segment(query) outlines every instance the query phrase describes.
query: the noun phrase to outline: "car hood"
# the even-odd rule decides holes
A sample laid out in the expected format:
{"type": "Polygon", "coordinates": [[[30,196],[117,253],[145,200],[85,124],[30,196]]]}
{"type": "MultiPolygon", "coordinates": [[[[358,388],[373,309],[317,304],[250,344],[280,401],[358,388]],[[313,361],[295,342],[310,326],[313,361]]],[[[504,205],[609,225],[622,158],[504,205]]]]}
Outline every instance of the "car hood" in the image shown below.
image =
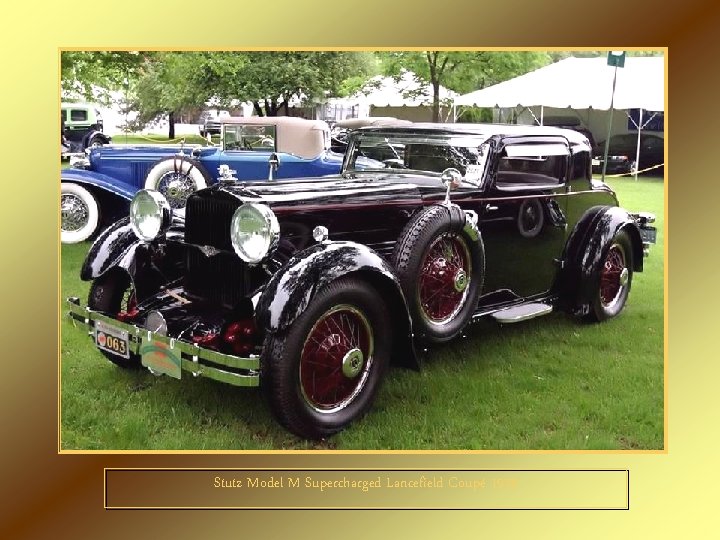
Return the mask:
{"type": "MultiPolygon", "coordinates": [[[[339,176],[325,177],[319,182],[317,178],[311,179],[296,179],[289,181],[241,183],[221,183],[207,189],[226,192],[245,202],[266,204],[274,208],[290,209],[296,207],[318,204],[326,205],[339,204],[355,205],[376,203],[381,204],[385,201],[402,201],[406,202],[421,201],[420,189],[417,183],[402,175],[389,175],[381,177],[362,177],[347,179],[339,176]]],[[[436,178],[435,183],[440,184],[436,178]]]]}

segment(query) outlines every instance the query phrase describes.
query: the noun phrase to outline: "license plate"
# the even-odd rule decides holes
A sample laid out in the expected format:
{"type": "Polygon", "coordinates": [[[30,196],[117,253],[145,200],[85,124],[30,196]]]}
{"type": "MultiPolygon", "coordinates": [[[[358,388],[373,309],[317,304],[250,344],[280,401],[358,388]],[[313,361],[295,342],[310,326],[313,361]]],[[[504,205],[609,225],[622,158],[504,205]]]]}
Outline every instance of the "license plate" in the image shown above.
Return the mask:
{"type": "Polygon", "coordinates": [[[146,367],[155,374],[164,374],[174,378],[180,379],[182,370],[181,365],[182,360],[180,350],[171,347],[165,343],[151,339],[143,338],[142,344],[140,349],[142,365],[146,367]]]}
{"type": "Polygon", "coordinates": [[[592,159],[592,166],[599,166],[601,163],[602,162],[598,159],[592,159]]]}
{"type": "Polygon", "coordinates": [[[646,227],[640,229],[641,236],[643,240],[643,242],[648,243],[652,243],[652,244],[656,243],[656,227],[646,227]]]}
{"type": "Polygon", "coordinates": [[[95,341],[98,348],[124,358],[129,359],[129,351],[128,332],[119,329],[100,321],[96,321],[95,326],[95,341]]]}

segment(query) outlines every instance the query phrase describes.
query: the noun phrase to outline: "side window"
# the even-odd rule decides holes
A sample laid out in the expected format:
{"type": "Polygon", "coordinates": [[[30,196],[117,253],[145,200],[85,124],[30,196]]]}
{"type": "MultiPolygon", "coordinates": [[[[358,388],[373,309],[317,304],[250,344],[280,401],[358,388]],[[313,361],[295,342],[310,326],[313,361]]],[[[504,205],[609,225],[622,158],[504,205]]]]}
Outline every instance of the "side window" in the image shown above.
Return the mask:
{"type": "Polygon", "coordinates": [[[567,172],[569,151],[567,144],[559,143],[535,143],[531,144],[513,144],[506,146],[501,155],[497,173],[497,186],[509,188],[525,186],[529,188],[535,187],[559,185],[565,182],[567,172]]]}
{"type": "Polygon", "coordinates": [[[225,125],[224,148],[231,151],[235,150],[254,151],[271,152],[276,150],[276,130],[275,126],[249,125],[225,125]]]}
{"type": "Polygon", "coordinates": [[[590,169],[589,156],[588,152],[578,152],[572,156],[572,169],[570,172],[570,180],[585,179],[590,179],[590,169]]]}
{"type": "Polygon", "coordinates": [[[88,117],[88,111],[83,109],[70,109],[70,120],[74,122],[83,122],[87,121],[88,117]]]}

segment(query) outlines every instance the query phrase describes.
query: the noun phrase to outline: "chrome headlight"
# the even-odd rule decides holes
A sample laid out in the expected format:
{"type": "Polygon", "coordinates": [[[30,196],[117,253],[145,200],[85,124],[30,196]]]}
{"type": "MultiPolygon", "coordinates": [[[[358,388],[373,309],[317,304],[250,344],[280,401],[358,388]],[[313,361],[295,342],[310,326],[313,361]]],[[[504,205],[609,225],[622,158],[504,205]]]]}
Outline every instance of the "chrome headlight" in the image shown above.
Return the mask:
{"type": "Polygon", "coordinates": [[[279,239],[280,231],[279,224],[275,215],[269,207],[261,204],[245,203],[236,210],[231,221],[230,236],[233,247],[238,256],[244,261],[253,264],[259,263],[273,250],[279,239]]]}
{"type": "Polygon", "coordinates": [[[130,205],[130,223],[134,232],[139,239],[148,242],[153,240],[160,234],[164,232],[169,228],[172,218],[172,211],[169,204],[163,195],[156,191],[152,190],[141,190],[136,193],[130,205]]]}

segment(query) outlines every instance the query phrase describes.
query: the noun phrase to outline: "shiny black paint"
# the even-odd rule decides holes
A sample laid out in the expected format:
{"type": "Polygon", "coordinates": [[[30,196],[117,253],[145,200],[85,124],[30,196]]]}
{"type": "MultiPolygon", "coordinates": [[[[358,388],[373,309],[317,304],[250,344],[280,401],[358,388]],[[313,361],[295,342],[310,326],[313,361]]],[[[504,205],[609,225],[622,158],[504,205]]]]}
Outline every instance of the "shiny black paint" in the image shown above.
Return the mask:
{"type": "Polygon", "coordinates": [[[324,242],[310,247],[294,255],[284,267],[273,275],[259,299],[256,309],[256,323],[268,332],[280,332],[288,328],[307,307],[317,292],[330,283],[344,276],[353,275],[361,277],[378,289],[396,326],[393,333],[397,340],[393,361],[401,365],[417,367],[417,361],[412,342],[412,327],[402,290],[393,270],[386,261],[366,246],[349,242],[324,242]]]}
{"type": "MultiPolygon", "coordinates": [[[[351,175],[246,184],[222,182],[192,195],[188,205],[188,229],[178,219],[173,242],[159,240],[147,245],[137,240],[125,218],[104,232],[92,246],[82,271],[82,279],[95,279],[116,266],[129,273],[136,283],[141,300],[157,292],[160,286],[185,275],[189,249],[200,251],[209,244],[221,253],[206,257],[208,261],[237,257],[229,245],[229,220],[235,208],[248,201],[269,205],[277,215],[282,236],[278,248],[262,266],[253,267],[251,272],[226,271],[222,278],[244,280],[242,292],[256,301],[255,318],[262,331],[281,332],[289,327],[323,286],[349,273],[358,273],[379,290],[398,326],[394,335],[403,337],[395,357],[400,363],[416,366],[411,324],[401,288],[388,261],[403,228],[415,212],[426,206],[442,202],[446,193],[437,176],[417,176],[390,170],[386,173],[355,173],[351,175]],[[207,212],[192,220],[192,199],[225,209],[221,212],[207,212]],[[329,241],[317,245],[312,238],[312,229],[320,224],[329,229],[329,241]],[[211,240],[204,236],[203,228],[212,229],[211,240]]],[[[452,202],[477,214],[486,252],[485,284],[476,315],[487,313],[530,298],[552,301],[564,300],[568,309],[581,312],[586,309],[608,241],[621,229],[627,229],[633,241],[635,271],[642,270],[642,243],[636,226],[626,211],[618,208],[615,195],[606,185],[589,179],[589,159],[585,160],[587,171],[575,166],[575,154],[588,156],[586,148],[572,144],[566,171],[555,185],[505,185],[497,180],[498,158],[490,158],[489,173],[480,186],[465,183],[451,193],[452,202]],[[543,224],[531,233],[520,224],[521,213],[532,205],[543,224]]],[[[558,141],[515,136],[491,141],[491,146],[497,153],[507,143],[558,141]]],[[[201,294],[197,299],[214,303],[201,294]]]]}
{"type": "Polygon", "coordinates": [[[566,307],[579,314],[587,313],[596,291],[602,263],[612,240],[621,230],[626,231],[632,240],[633,252],[633,271],[640,272],[643,268],[643,258],[642,241],[638,227],[626,210],[612,206],[596,206],[587,210],[575,227],[567,243],[563,257],[566,262],[557,287],[560,297],[571,302],[566,307]]]}

